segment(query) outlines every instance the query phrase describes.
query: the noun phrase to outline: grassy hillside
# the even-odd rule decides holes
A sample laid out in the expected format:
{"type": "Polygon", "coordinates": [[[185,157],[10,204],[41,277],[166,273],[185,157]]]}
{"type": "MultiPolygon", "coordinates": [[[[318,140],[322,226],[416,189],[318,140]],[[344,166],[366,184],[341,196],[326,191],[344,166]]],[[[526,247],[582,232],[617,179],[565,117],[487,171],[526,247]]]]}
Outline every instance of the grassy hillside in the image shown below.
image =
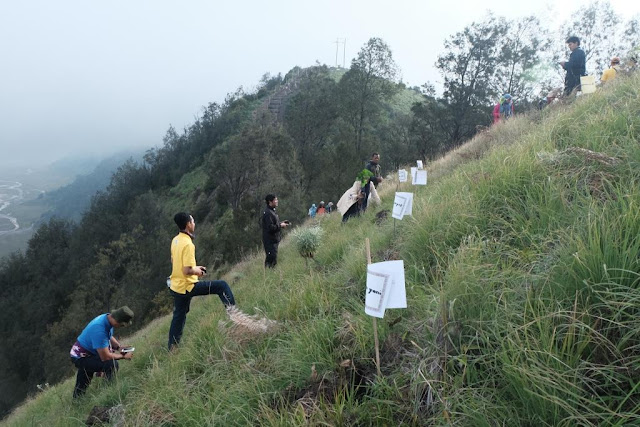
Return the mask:
{"type": "Polygon", "coordinates": [[[264,272],[261,253],[249,257],[227,274],[241,310],[263,314],[280,324],[273,334],[250,336],[229,325],[217,297],[197,298],[188,317],[183,344],[177,353],[168,355],[165,349],[170,317],[161,318],[125,342],[136,345],[135,360],[122,364],[117,380],[109,386],[97,378],[82,401],[71,402],[73,379],[51,387],[17,409],[5,422],[9,425],[82,425],[93,405],[118,406],[114,420],[129,425],[398,425],[628,425],[640,423],[640,263],[640,188],[640,78],[634,77],[568,106],[558,106],[493,128],[428,167],[430,174],[428,187],[400,187],[415,194],[412,219],[375,221],[377,211],[390,209],[396,184],[391,177],[380,187],[384,206],[370,209],[365,216],[342,225],[337,214],[314,221],[326,231],[322,246],[309,269],[288,238],[283,242],[277,270],[264,272]],[[366,267],[364,240],[371,239],[373,261],[404,259],[409,308],[389,311],[379,323],[382,377],[375,377],[373,326],[363,307],[366,267]]]}

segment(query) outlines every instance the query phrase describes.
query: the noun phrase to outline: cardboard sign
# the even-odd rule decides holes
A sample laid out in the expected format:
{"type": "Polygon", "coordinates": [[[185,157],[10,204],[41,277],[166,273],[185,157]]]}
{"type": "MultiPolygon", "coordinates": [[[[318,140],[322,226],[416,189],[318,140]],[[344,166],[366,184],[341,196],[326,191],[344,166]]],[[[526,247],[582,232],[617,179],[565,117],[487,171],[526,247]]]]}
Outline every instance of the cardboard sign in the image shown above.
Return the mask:
{"type": "Polygon", "coordinates": [[[398,174],[399,182],[406,182],[407,180],[407,171],[403,169],[398,170],[398,174]]]}
{"type": "Polygon", "coordinates": [[[404,264],[402,260],[396,261],[388,261],[368,265],[367,276],[367,282],[365,304],[365,313],[374,317],[383,318],[386,308],[407,308],[404,269],[404,264]]]}
{"type": "Polygon", "coordinates": [[[423,168],[423,164],[422,160],[417,160],[417,168],[418,170],[422,170],[423,168]]]}
{"type": "Polygon", "coordinates": [[[415,180],[411,183],[414,185],[427,185],[427,171],[425,170],[417,170],[415,180]]]}
{"type": "Polygon", "coordinates": [[[412,215],[412,207],[413,193],[403,192],[396,192],[392,212],[392,218],[399,219],[401,220],[405,215],[412,215]]]}
{"type": "Polygon", "coordinates": [[[412,184],[414,183],[416,179],[417,167],[411,167],[410,170],[411,174],[412,184]]]}

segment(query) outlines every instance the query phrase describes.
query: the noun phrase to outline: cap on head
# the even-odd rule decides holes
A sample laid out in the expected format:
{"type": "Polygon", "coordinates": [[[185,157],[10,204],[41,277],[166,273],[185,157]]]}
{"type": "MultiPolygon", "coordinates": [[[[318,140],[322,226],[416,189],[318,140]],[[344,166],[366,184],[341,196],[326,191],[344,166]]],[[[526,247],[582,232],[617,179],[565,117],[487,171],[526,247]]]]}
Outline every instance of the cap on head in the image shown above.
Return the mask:
{"type": "Polygon", "coordinates": [[[134,314],[132,310],[127,306],[123,306],[111,312],[111,316],[121,325],[127,325],[131,324],[134,314]]]}

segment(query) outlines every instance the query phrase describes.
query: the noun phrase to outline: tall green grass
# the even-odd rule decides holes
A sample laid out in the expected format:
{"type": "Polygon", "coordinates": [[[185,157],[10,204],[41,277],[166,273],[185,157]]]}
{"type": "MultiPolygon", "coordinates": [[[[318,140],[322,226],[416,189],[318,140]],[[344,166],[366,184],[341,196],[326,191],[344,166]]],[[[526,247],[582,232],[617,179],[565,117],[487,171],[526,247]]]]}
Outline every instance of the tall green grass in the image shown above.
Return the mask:
{"type": "Polygon", "coordinates": [[[640,425],[640,187],[640,96],[640,79],[619,80],[600,93],[494,127],[430,166],[430,186],[416,188],[403,184],[402,190],[416,193],[412,216],[399,221],[375,221],[379,209],[390,209],[396,184],[392,178],[380,188],[384,205],[344,224],[336,213],[307,223],[321,226],[325,233],[312,263],[307,263],[287,238],[281,246],[278,269],[264,271],[261,252],[250,256],[227,274],[240,307],[250,314],[259,312],[280,323],[276,332],[262,336],[244,336],[230,328],[217,298],[196,298],[187,321],[183,342],[178,352],[169,356],[164,349],[170,318],[162,318],[129,340],[139,349],[132,363],[124,363],[113,385],[96,380],[85,397],[77,402],[71,400],[73,379],[52,387],[17,409],[5,422],[9,425],[82,425],[93,405],[123,405],[126,425],[455,425],[640,425]],[[390,310],[379,323],[382,377],[376,376],[372,321],[363,313],[366,267],[364,240],[370,237],[373,260],[404,259],[408,305],[407,310],[390,310]]]}

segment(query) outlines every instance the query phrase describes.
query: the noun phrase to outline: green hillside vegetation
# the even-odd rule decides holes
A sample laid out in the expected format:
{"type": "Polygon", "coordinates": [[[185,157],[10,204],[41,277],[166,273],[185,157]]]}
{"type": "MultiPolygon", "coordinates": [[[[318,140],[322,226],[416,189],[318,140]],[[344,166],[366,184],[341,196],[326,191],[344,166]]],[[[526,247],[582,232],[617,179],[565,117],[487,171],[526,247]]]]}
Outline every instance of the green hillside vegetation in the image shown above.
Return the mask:
{"type": "MultiPolygon", "coordinates": [[[[310,265],[287,237],[283,243],[277,270],[264,272],[261,252],[250,255],[226,273],[241,309],[276,320],[280,327],[272,333],[252,335],[228,323],[217,298],[202,298],[193,303],[179,352],[168,355],[165,349],[170,317],[160,318],[125,341],[137,347],[134,361],[122,364],[117,379],[110,386],[96,379],[83,399],[72,403],[73,378],[51,387],[21,406],[6,421],[7,425],[82,425],[93,405],[116,407],[112,421],[132,425],[398,425],[635,425],[640,423],[640,266],[637,258],[640,251],[640,75],[619,80],[594,95],[514,119],[485,131],[444,157],[427,165],[430,174],[428,187],[400,186],[415,193],[413,217],[398,221],[377,218],[380,210],[390,210],[396,185],[391,176],[379,189],[384,204],[343,225],[338,214],[306,222],[305,226],[319,225],[324,231],[321,245],[310,265]],[[365,239],[371,238],[373,262],[401,258],[405,263],[408,309],[390,311],[379,323],[382,377],[376,376],[372,319],[365,315],[363,302],[366,272],[365,239]]],[[[193,188],[203,177],[197,172],[182,179],[180,185],[193,188]]],[[[173,207],[186,203],[175,191],[173,207]]],[[[209,256],[198,246],[199,258],[209,256]]]]}

